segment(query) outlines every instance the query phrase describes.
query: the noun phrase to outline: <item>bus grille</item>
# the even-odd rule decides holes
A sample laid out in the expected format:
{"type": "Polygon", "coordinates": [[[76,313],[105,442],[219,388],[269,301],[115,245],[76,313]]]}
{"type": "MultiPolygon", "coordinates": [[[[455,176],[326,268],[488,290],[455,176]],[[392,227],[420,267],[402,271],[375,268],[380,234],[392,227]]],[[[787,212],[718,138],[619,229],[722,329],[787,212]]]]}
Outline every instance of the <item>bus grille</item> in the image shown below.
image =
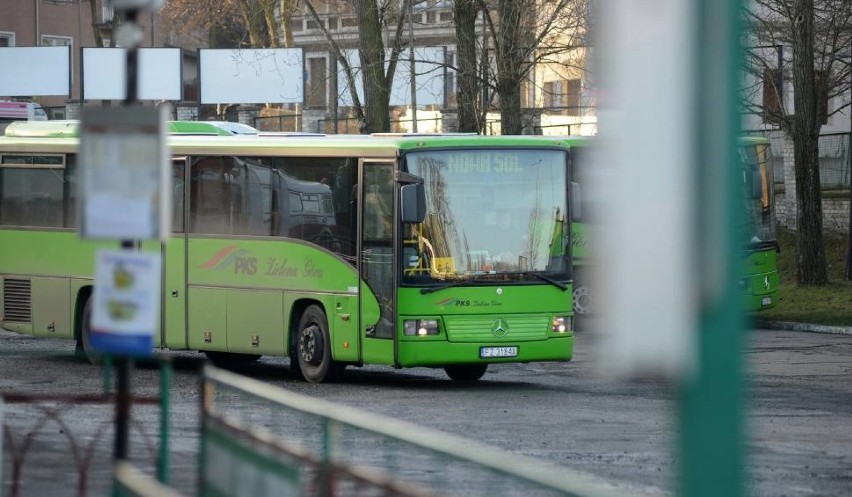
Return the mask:
{"type": "Polygon", "coordinates": [[[488,315],[490,316],[445,316],[444,321],[449,342],[519,342],[546,339],[549,323],[549,316],[488,315]],[[495,330],[498,326],[498,320],[500,329],[495,330]]]}
{"type": "Polygon", "coordinates": [[[31,284],[30,280],[18,279],[4,279],[3,284],[3,313],[5,322],[31,323],[31,284]]]}

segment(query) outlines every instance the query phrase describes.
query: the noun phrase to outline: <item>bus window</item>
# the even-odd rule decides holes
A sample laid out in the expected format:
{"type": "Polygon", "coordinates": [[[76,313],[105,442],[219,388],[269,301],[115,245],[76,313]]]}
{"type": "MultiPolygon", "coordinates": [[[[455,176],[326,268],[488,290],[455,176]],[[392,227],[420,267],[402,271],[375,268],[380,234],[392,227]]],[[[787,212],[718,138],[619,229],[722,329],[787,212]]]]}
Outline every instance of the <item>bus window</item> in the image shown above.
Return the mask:
{"type": "Polygon", "coordinates": [[[184,218],[185,162],[185,158],[172,159],[172,180],[173,184],[172,213],[172,219],[171,228],[172,232],[180,233],[184,231],[184,218]]]}
{"type": "Polygon", "coordinates": [[[357,160],[349,158],[305,158],[273,158],[274,171],[277,181],[274,187],[278,200],[276,213],[277,221],[274,232],[279,236],[295,238],[311,242],[338,254],[354,264],[355,247],[354,238],[354,219],[356,206],[351,197],[355,180],[357,160]]]}
{"type": "Polygon", "coordinates": [[[230,157],[203,157],[196,160],[191,168],[190,203],[190,230],[195,233],[214,234],[236,234],[240,225],[239,219],[242,215],[242,198],[238,176],[240,172],[234,159],[230,157]]]}
{"type": "Polygon", "coordinates": [[[64,207],[65,185],[64,156],[5,155],[0,161],[0,224],[16,226],[43,227],[64,227],[64,207]]]}

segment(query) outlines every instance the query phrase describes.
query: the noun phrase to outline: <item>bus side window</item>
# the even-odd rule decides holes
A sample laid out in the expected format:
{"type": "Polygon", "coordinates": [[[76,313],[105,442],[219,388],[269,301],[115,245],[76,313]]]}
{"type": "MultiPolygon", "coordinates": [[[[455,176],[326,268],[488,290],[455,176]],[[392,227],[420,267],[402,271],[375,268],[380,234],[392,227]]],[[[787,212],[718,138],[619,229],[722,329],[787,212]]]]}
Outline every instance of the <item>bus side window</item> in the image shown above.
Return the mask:
{"type": "Polygon", "coordinates": [[[6,225],[60,228],[64,226],[64,195],[65,185],[64,170],[56,168],[1,167],[0,172],[0,198],[0,224],[6,225]]]}
{"type": "Polygon", "coordinates": [[[172,209],[172,222],[171,231],[179,233],[184,231],[184,202],[185,180],[184,182],[185,163],[185,159],[172,159],[173,188],[172,209]]]}
{"type": "Polygon", "coordinates": [[[192,232],[211,234],[235,234],[235,229],[242,225],[239,221],[242,211],[242,196],[232,166],[233,159],[229,157],[203,157],[192,166],[191,173],[190,211],[192,232]]]}

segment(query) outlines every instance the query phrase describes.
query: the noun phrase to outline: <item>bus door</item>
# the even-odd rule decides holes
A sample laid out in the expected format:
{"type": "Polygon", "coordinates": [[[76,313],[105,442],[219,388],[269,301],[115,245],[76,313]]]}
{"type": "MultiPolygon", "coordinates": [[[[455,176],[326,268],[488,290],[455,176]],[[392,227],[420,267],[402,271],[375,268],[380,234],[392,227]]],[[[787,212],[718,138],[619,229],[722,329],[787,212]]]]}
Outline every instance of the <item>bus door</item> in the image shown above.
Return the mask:
{"type": "Polygon", "coordinates": [[[160,345],[173,348],[187,348],[186,323],[187,295],[187,247],[186,230],[188,213],[186,207],[188,180],[188,157],[174,157],[172,161],[172,206],[171,235],[162,245],[163,268],[162,295],[162,316],[160,345]]]}
{"type": "Polygon", "coordinates": [[[359,330],[362,360],[367,363],[395,364],[395,334],[394,249],[394,180],[395,160],[360,160],[359,198],[358,263],[360,278],[359,299],[360,319],[359,330]]]}

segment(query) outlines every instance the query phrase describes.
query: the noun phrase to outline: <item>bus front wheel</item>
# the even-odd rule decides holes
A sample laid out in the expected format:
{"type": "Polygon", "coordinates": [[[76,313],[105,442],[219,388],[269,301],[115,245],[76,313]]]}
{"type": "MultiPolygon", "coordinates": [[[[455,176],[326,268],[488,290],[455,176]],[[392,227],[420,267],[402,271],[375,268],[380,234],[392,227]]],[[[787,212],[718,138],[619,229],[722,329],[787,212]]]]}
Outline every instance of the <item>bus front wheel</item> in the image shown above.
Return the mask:
{"type": "Polygon", "coordinates": [[[311,305],[305,309],[300,319],[296,341],[298,364],[304,378],[313,384],[335,379],[342,370],[342,366],[331,359],[331,346],[327,318],[322,308],[316,305],[311,305]]]}
{"type": "Polygon", "coordinates": [[[93,299],[89,296],[84,305],[82,311],[80,325],[80,332],[77,340],[76,349],[77,356],[89,361],[92,364],[98,365],[102,363],[103,359],[102,355],[94,349],[91,343],[91,335],[92,303],[93,299]]]}
{"type": "Polygon", "coordinates": [[[467,382],[479,380],[485,373],[487,369],[488,364],[474,364],[472,365],[449,365],[444,367],[446,374],[453,380],[459,382],[467,382]]]}

